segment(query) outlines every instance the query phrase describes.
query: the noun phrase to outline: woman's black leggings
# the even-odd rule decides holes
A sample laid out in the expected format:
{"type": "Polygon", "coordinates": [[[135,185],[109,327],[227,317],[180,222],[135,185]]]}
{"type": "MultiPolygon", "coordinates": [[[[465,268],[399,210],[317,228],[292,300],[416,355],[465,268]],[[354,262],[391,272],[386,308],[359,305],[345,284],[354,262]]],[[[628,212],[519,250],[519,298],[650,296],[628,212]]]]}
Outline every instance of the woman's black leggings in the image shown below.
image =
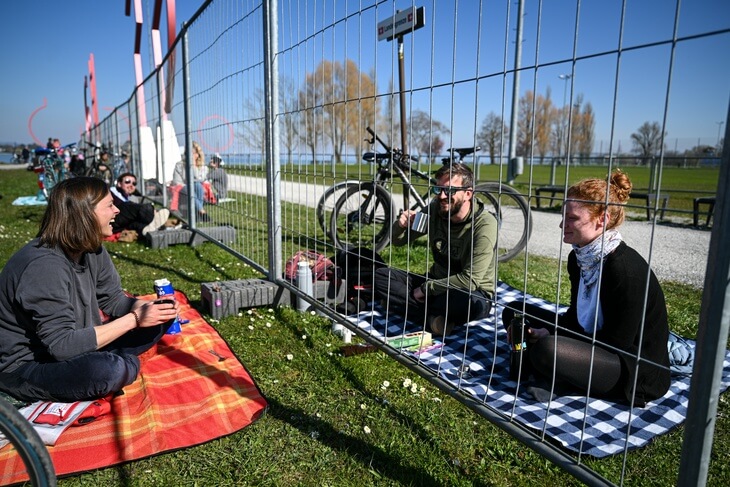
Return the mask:
{"type": "MultiPolygon", "coordinates": [[[[568,384],[588,394],[590,380],[590,396],[609,398],[623,397],[623,388],[627,375],[618,354],[612,351],[593,345],[587,341],[562,335],[552,334],[533,343],[528,343],[527,351],[532,370],[535,375],[551,381],[554,374],[557,384],[568,384]]],[[[530,328],[547,328],[552,330],[555,322],[555,313],[531,304],[525,304],[525,317],[530,328]]],[[[512,304],[516,308],[505,307],[502,313],[503,326],[508,327],[516,312],[522,313],[522,302],[512,304]]]]}

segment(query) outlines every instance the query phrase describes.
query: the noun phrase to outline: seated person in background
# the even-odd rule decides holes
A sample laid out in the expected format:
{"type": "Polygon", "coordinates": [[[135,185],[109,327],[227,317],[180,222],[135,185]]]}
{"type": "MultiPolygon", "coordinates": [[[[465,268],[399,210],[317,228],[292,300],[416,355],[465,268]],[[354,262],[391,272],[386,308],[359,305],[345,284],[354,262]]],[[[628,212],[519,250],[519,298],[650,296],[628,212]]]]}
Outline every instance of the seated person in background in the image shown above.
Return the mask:
{"type": "Polygon", "coordinates": [[[169,210],[165,209],[156,210],[152,204],[138,203],[137,178],[131,173],[127,172],[122,174],[117,178],[115,187],[111,189],[114,204],[120,211],[112,223],[113,233],[118,233],[124,230],[134,230],[140,235],[145,235],[149,232],[157,230],[164,225],[169,216],[169,210]]]}
{"type": "MultiPolygon", "coordinates": [[[[670,386],[670,375],[667,345],[669,332],[666,306],[661,286],[645,260],[633,249],[625,244],[617,228],[624,220],[624,207],[632,188],[629,177],[617,169],[611,176],[609,185],[605,179],[588,179],[571,186],[567,192],[562,227],[564,243],[572,244],[573,249],[568,258],[568,270],[571,286],[570,309],[556,317],[556,313],[525,304],[525,338],[528,342],[527,355],[533,372],[550,383],[554,374],[557,383],[577,388],[593,397],[630,401],[634,399],[636,405],[643,406],[646,402],[663,396],[670,386]],[[609,190],[608,206],[604,203],[609,190]],[[637,369],[637,354],[641,357],[637,369]]],[[[508,328],[516,311],[522,312],[522,302],[515,302],[501,314],[503,322],[508,328]]]]}
{"type": "Polygon", "coordinates": [[[379,298],[386,301],[391,309],[407,315],[409,319],[421,323],[425,320],[432,333],[442,335],[451,333],[455,325],[486,317],[491,309],[495,287],[495,271],[497,227],[496,219],[487,211],[479,200],[473,199],[473,173],[464,163],[442,166],[434,175],[438,185],[432,188],[434,197],[426,210],[428,217],[428,228],[422,233],[409,228],[416,212],[405,210],[392,226],[392,245],[403,245],[416,238],[427,234],[433,258],[433,264],[425,277],[399,269],[385,267],[375,270],[374,289],[379,298]]]}
{"type": "Polygon", "coordinates": [[[79,152],[79,153],[72,155],[71,161],[69,165],[69,169],[72,174],[76,176],[81,176],[85,174],[86,168],[85,157],[83,153],[79,152]]]}
{"type": "Polygon", "coordinates": [[[127,151],[123,151],[120,156],[115,162],[113,168],[113,175],[115,180],[118,180],[119,176],[122,174],[130,171],[129,161],[129,157],[127,151]]]}
{"type": "MultiPolygon", "coordinates": [[[[193,161],[192,170],[195,208],[198,215],[198,220],[204,222],[210,221],[210,217],[204,209],[204,192],[203,183],[207,178],[207,169],[202,148],[197,142],[193,142],[193,161]]],[[[184,161],[180,161],[175,166],[172,185],[176,187],[182,187],[178,194],[173,196],[170,207],[177,212],[179,196],[186,197],[187,185],[186,169],[184,161]]]]}
{"type": "Polygon", "coordinates": [[[103,239],[112,235],[111,223],[118,213],[107,185],[97,178],[77,177],[59,182],[51,193],[38,235],[10,258],[0,273],[0,390],[22,401],[46,400],[68,402],[98,398],[118,391],[136,379],[140,369],[139,355],[159,341],[178,313],[177,304],[142,301],[125,294],[112,260],[102,244],[103,239]],[[100,310],[112,318],[110,322],[102,323],[100,310]]]}
{"type": "Polygon", "coordinates": [[[110,161],[109,152],[103,149],[99,157],[99,161],[97,162],[95,170],[93,172],[92,176],[96,177],[103,180],[108,186],[111,186],[114,180],[110,161]]]}
{"type": "Polygon", "coordinates": [[[211,157],[208,173],[208,179],[212,185],[215,193],[219,202],[224,199],[227,199],[227,190],[228,180],[226,172],[222,167],[224,163],[220,155],[217,153],[211,157]]]}

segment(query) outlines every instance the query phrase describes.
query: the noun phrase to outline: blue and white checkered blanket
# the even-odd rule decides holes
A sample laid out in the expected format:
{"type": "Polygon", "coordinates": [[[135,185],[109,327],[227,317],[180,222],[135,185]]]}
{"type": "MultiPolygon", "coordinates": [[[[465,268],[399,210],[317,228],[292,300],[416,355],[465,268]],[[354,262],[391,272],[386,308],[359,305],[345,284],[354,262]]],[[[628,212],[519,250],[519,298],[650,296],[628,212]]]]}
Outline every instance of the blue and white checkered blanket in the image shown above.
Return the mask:
{"type": "MultiPolygon", "coordinates": [[[[518,384],[509,378],[509,345],[500,317],[504,304],[523,299],[523,293],[503,283],[498,284],[496,309],[488,319],[472,322],[466,327],[460,327],[451,335],[447,336],[443,347],[413,355],[414,359],[429,368],[463,392],[472,396],[487,407],[531,429],[538,435],[543,434],[571,451],[596,457],[605,457],[643,446],[659,435],[666,433],[683,422],[687,412],[690,376],[673,376],[670,389],[663,397],[641,408],[583,396],[558,396],[548,402],[537,402],[527,390],[527,384],[518,384]]],[[[349,318],[363,331],[375,337],[384,338],[422,330],[422,326],[404,321],[402,317],[387,313],[379,306],[349,318]]],[[[723,392],[730,386],[730,354],[726,353],[722,383],[723,392]]],[[[527,301],[548,309],[555,309],[555,304],[525,294],[527,301]]],[[[687,340],[689,347],[695,347],[695,341],[687,340]]]]}

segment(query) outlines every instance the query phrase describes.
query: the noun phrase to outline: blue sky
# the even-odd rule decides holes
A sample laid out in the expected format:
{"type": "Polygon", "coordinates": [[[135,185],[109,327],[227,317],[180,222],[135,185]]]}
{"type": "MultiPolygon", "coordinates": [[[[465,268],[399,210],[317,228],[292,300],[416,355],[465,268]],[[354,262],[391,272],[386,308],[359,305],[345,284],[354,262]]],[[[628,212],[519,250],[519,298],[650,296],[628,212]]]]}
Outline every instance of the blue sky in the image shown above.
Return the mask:
{"type": "MultiPolygon", "coordinates": [[[[133,57],[135,24],[133,16],[125,16],[125,0],[5,0],[0,3],[0,17],[4,20],[0,35],[3,47],[0,51],[0,62],[5,72],[0,85],[0,141],[25,143],[32,140],[28,130],[28,119],[35,110],[42,106],[45,97],[48,105],[33,117],[32,130],[37,138],[45,142],[48,137],[58,137],[63,144],[77,141],[84,128],[84,76],[88,74],[89,54],[94,53],[97,81],[97,92],[100,119],[110,112],[104,108],[111,108],[125,101],[131,94],[135,84],[133,57]]],[[[192,16],[201,4],[200,0],[176,0],[178,25],[192,16]]],[[[152,20],[153,1],[143,0],[144,23],[149,27],[152,20]]],[[[150,48],[149,34],[142,40],[145,57],[150,48]]],[[[149,62],[144,62],[144,76],[150,73],[149,62]]]]}
{"type": "MultiPolygon", "coordinates": [[[[730,96],[730,33],[680,42],[672,61],[670,45],[664,44],[640,51],[624,51],[619,64],[614,53],[582,59],[586,53],[607,52],[617,48],[622,2],[615,0],[584,0],[577,23],[575,0],[545,0],[539,12],[537,0],[526,0],[522,66],[541,65],[540,70],[525,70],[521,77],[521,93],[529,89],[544,94],[550,89],[554,104],[561,105],[580,95],[593,106],[596,117],[596,140],[607,144],[612,129],[616,140],[625,140],[645,121],[662,121],[665,102],[669,98],[667,129],[670,148],[673,140],[713,142],[727,113],[730,96]],[[562,73],[575,75],[567,83],[559,78],[562,73]],[[571,63],[574,41],[577,61],[571,63]],[[671,78],[671,90],[667,95],[667,83],[671,78]],[[669,78],[670,60],[674,65],[669,78]]],[[[46,0],[0,2],[0,13],[5,20],[1,35],[5,47],[0,53],[0,61],[6,68],[0,91],[0,142],[29,142],[28,117],[47,100],[47,106],[33,117],[32,130],[38,140],[59,137],[63,143],[76,141],[83,126],[83,82],[90,53],[95,57],[100,118],[129,97],[134,86],[133,46],[134,19],[124,15],[124,0],[75,0],[67,2],[46,0]]],[[[459,0],[455,11],[453,0],[424,0],[415,4],[426,6],[426,27],[406,37],[406,67],[411,107],[433,112],[434,117],[452,127],[453,145],[468,144],[487,112],[504,112],[509,119],[511,79],[498,73],[513,66],[513,42],[504,50],[505,31],[512,41],[514,22],[506,27],[504,17],[508,4],[502,0],[459,0]],[[450,86],[450,81],[474,78],[479,80],[450,86]]],[[[282,55],[283,75],[300,80],[304,71],[313,71],[318,56],[333,59],[353,58],[365,71],[375,70],[380,93],[386,92],[390,78],[398,84],[393,62],[395,43],[375,41],[375,25],[386,17],[389,9],[410,7],[411,0],[398,0],[393,4],[385,3],[331,29],[319,45],[305,48],[317,53],[304,65],[291,69],[282,55]],[[364,33],[358,40],[357,27],[364,33]]],[[[624,48],[671,39],[674,26],[675,2],[668,0],[629,0],[627,6],[622,44],[624,48]]],[[[296,15],[280,14],[282,45],[290,34],[316,31],[325,23],[374,1],[304,0],[294,4],[296,15]]],[[[683,0],[678,26],[679,38],[730,28],[730,3],[726,0],[683,0]]],[[[198,0],[177,0],[177,25],[190,18],[202,3],[198,0]]],[[[143,37],[144,75],[150,74],[148,30],[143,37]]],[[[152,0],[142,0],[147,29],[152,21],[152,0]]],[[[279,0],[281,8],[290,8],[287,1],[279,0]]],[[[517,14],[513,3],[512,19],[517,14]]]]}

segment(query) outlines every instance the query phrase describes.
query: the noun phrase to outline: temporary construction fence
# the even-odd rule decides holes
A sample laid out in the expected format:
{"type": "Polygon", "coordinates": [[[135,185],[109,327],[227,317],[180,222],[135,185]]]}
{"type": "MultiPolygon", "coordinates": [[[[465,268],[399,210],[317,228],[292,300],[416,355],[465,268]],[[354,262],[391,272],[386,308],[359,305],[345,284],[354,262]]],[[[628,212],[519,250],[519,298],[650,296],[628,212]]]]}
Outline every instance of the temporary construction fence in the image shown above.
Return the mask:
{"type": "MultiPolygon", "coordinates": [[[[667,430],[687,419],[678,484],[700,485],[706,482],[719,390],[729,379],[722,373],[728,332],[728,287],[730,224],[726,199],[730,185],[730,151],[727,144],[730,83],[724,58],[730,46],[730,17],[723,2],[581,2],[424,0],[423,4],[407,1],[210,0],[185,23],[157,68],[104,121],[83,136],[89,145],[99,142],[117,152],[130,151],[132,170],[145,181],[145,193],[184,215],[197,235],[209,237],[263,274],[262,289],[275,283],[382,350],[588,484],[632,484],[639,480],[624,476],[608,480],[586,466],[584,457],[621,454],[626,464],[633,462],[630,450],[651,440],[640,436],[667,430]],[[377,236],[367,233],[375,225],[386,229],[400,208],[411,206],[400,180],[391,179],[375,192],[393,203],[389,210],[366,219],[345,205],[365,192],[375,173],[374,164],[347,162],[346,154],[382,150],[367,131],[369,126],[385,144],[420,158],[411,165],[430,175],[450,148],[479,146],[494,164],[476,164],[467,156],[479,182],[496,181],[497,200],[508,194],[507,180],[534,207],[541,186],[558,187],[551,195],[562,194],[578,174],[605,177],[627,153],[647,162],[630,170],[638,192],[645,192],[651,236],[646,257],[651,265],[655,240],[662,238],[661,194],[680,189],[712,201],[712,232],[697,339],[694,375],[676,383],[680,388],[657,415],[652,407],[612,409],[613,405],[585,399],[572,406],[558,400],[536,407],[520,394],[520,385],[505,378],[504,332],[494,314],[490,322],[474,324],[443,353],[434,348],[418,356],[386,343],[388,334],[413,330],[384,304],[367,301],[356,317],[346,317],[340,300],[306,296],[283,275],[283,262],[299,248],[334,256],[337,232],[360,232],[356,241],[374,249],[377,236]],[[201,145],[206,163],[214,153],[226,162],[228,198],[211,210],[217,223],[204,222],[195,210],[197,191],[172,187],[176,167],[191,182],[199,172],[191,158],[194,144],[201,145]],[[721,160],[720,168],[671,167],[664,162],[684,151],[721,160]],[[581,162],[596,152],[596,139],[609,140],[601,149],[606,164],[585,173],[581,162]],[[667,147],[667,136],[709,141],[717,128],[717,141],[684,148],[667,147]],[[710,183],[690,187],[686,180],[698,174],[710,183]],[[542,180],[537,168],[550,161],[549,179],[542,180]],[[338,204],[344,227],[331,223],[338,204]]],[[[521,276],[497,287],[495,309],[515,299],[531,299],[531,242],[518,257],[521,276]]],[[[413,245],[411,252],[384,247],[385,264],[423,273],[431,262],[424,245],[413,245]]],[[[569,285],[562,277],[563,253],[555,254],[554,302],[569,285]]],[[[205,300],[211,307],[221,289],[204,288],[205,300]]],[[[425,194],[433,182],[412,183],[417,193],[425,194]]],[[[496,265],[495,279],[503,278],[502,262],[496,265]]],[[[393,160],[385,160],[383,168],[393,170],[393,160]]],[[[243,283],[249,293],[257,284],[243,283]]]]}

